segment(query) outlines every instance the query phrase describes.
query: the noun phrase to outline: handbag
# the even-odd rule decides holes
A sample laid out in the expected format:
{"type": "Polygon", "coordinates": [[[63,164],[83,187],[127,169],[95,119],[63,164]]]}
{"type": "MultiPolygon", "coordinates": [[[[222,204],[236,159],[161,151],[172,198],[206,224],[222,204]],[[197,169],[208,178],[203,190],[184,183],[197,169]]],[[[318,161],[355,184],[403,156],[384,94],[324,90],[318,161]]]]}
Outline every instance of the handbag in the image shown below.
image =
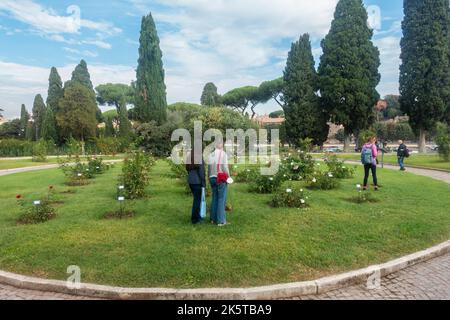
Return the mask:
{"type": "Polygon", "coordinates": [[[219,159],[217,165],[217,182],[218,184],[227,183],[227,181],[229,177],[227,173],[223,172],[220,171],[220,160],[222,156],[222,152],[219,157],[219,159]]]}
{"type": "Polygon", "coordinates": [[[202,188],[202,194],[200,210],[200,215],[201,219],[205,219],[206,217],[206,201],[205,188],[202,188]]]}

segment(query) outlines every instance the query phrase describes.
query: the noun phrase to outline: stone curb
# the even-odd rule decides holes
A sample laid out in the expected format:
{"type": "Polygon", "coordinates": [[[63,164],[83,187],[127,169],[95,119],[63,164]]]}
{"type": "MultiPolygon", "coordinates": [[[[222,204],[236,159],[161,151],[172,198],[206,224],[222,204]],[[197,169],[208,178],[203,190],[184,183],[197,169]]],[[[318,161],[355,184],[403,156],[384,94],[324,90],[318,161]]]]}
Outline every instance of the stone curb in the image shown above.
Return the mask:
{"type": "Polygon", "coordinates": [[[450,240],[431,248],[382,264],[319,279],[315,281],[310,281],[249,288],[224,288],[190,289],[144,288],[126,288],[89,284],[81,284],[79,288],[75,289],[68,288],[65,281],[43,279],[19,275],[8,272],[0,271],[0,283],[23,289],[44,291],[96,298],[123,300],[262,300],[281,299],[307,295],[315,295],[357,284],[362,284],[375,275],[384,276],[445,254],[450,253],[450,240]]]}

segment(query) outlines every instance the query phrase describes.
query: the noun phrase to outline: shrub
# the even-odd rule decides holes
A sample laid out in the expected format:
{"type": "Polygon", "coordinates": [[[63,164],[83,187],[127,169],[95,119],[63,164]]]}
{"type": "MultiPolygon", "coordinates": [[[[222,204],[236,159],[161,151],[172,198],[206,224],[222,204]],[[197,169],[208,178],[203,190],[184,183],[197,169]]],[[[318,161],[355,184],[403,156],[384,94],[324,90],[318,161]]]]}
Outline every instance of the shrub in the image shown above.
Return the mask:
{"type": "Polygon", "coordinates": [[[127,158],[125,158],[120,179],[121,185],[123,185],[125,189],[124,188],[125,195],[127,199],[137,199],[142,198],[146,195],[145,190],[149,184],[150,180],[150,170],[154,163],[154,160],[145,154],[145,152],[139,150],[131,152],[127,158]]]}
{"type": "Polygon", "coordinates": [[[244,170],[237,172],[234,174],[234,178],[236,182],[241,183],[249,183],[253,181],[257,176],[258,174],[257,169],[244,169],[244,170]]]}
{"type": "Polygon", "coordinates": [[[312,175],[314,172],[315,167],[315,163],[311,156],[302,151],[297,151],[298,155],[288,155],[282,162],[280,166],[280,172],[283,176],[284,180],[292,180],[297,181],[305,179],[312,175]]]}
{"type": "Polygon", "coordinates": [[[309,207],[308,201],[310,197],[305,193],[303,189],[301,189],[291,186],[290,186],[286,188],[280,188],[273,197],[270,203],[272,207],[278,208],[279,207],[302,208],[309,207]]]}
{"type": "Polygon", "coordinates": [[[92,174],[100,174],[104,173],[105,170],[107,170],[107,167],[104,163],[103,165],[103,161],[101,158],[93,157],[88,157],[87,160],[88,160],[88,164],[87,166],[89,170],[92,174]]]}
{"type": "Polygon", "coordinates": [[[63,172],[66,177],[67,181],[66,183],[71,186],[82,186],[88,184],[88,179],[94,178],[94,171],[91,171],[88,165],[82,163],[79,156],[74,157],[76,158],[69,157],[65,159],[58,159],[59,167],[63,172]]]}
{"type": "Polygon", "coordinates": [[[446,161],[450,161],[450,131],[448,126],[444,124],[439,124],[437,128],[437,137],[436,135],[435,141],[438,147],[438,150],[440,157],[446,161]]]}
{"type": "Polygon", "coordinates": [[[339,187],[339,180],[331,173],[318,173],[311,178],[308,185],[308,188],[318,190],[330,190],[335,189],[339,187]]]}
{"type": "Polygon", "coordinates": [[[361,187],[361,185],[357,185],[357,195],[349,199],[349,201],[355,203],[359,204],[368,203],[374,203],[379,201],[378,199],[373,196],[373,194],[367,191],[363,191],[361,187]]]}
{"type": "Polygon", "coordinates": [[[332,156],[325,160],[328,168],[328,171],[332,173],[336,179],[349,179],[353,177],[355,173],[355,167],[350,167],[346,166],[344,161],[342,161],[338,160],[337,156],[332,156]]]}
{"type": "Polygon", "coordinates": [[[33,156],[32,161],[35,162],[46,162],[47,160],[47,142],[42,139],[33,145],[33,156]]]}
{"type": "Polygon", "coordinates": [[[0,157],[13,157],[32,156],[33,152],[33,142],[15,139],[2,139],[0,142],[0,157]]]}
{"type": "Polygon", "coordinates": [[[21,208],[22,212],[18,220],[19,223],[24,224],[36,224],[45,222],[55,217],[55,213],[54,209],[50,206],[50,201],[46,199],[34,201],[34,202],[23,200],[21,195],[17,195],[18,203],[21,208]]]}
{"type": "Polygon", "coordinates": [[[258,173],[253,179],[250,184],[250,191],[263,194],[267,194],[272,193],[280,187],[283,182],[282,176],[279,173],[273,176],[262,175],[258,173]]]}

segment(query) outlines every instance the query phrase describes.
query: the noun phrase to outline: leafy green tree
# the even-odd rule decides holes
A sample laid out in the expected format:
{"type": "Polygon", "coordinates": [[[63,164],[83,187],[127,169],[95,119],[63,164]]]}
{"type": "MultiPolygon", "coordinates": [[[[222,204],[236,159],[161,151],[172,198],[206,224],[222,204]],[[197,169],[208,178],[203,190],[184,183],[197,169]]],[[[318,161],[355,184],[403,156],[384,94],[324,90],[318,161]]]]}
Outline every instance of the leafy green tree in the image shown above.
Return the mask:
{"type": "Polygon", "coordinates": [[[201,105],[210,107],[219,106],[221,103],[220,99],[221,99],[220,95],[218,94],[218,90],[214,83],[209,83],[205,84],[201,98],[201,105]]]}
{"type": "Polygon", "coordinates": [[[280,110],[272,112],[269,114],[270,119],[271,118],[278,118],[285,117],[284,111],[283,110],[280,110]]]}
{"type": "Polygon", "coordinates": [[[30,120],[30,115],[26,109],[26,105],[22,104],[21,109],[21,114],[20,118],[21,128],[20,126],[21,132],[21,137],[25,138],[26,136],[26,131],[28,127],[28,124],[30,120]]]}
{"type": "Polygon", "coordinates": [[[397,117],[398,116],[403,116],[404,114],[401,109],[399,100],[401,96],[395,95],[386,95],[384,99],[387,103],[387,108],[383,111],[383,115],[384,119],[393,119],[397,117]]]}
{"type": "Polygon", "coordinates": [[[411,125],[419,135],[419,152],[426,152],[426,134],[435,127],[437,122],[443,119],[445,113],[449,87],[449,45],[448,38],[449,0],[404,0],[404,7],[405,16],[402,24],[403,36],[401,43],[401,55],[402,63],[400,69],[400,102],[402,110],[409,116],[411,125]]]}
{"type": "Polygon", "coordinates": [[[327,123],[328,117],[321,107],[317,94],[318,88],[317,74],[315,68],[315,64],[311,47],[310,39],[308,34],[303,34],[298,41],[292,44],[288,57],[286,68],[284,72],[284,80],[283,99],[285,103],[284,110],[285,114],[287,135],[291,143],[298,146],[301,141],[310,138],[315,145],[322,145],[328,137],[329,127],[327,123]]]}
{"type": "Polygon", "coordinates": [[[165,123],[167,116],[167,108],[166,87],[164,81],[165,76],[162,59],[162,53],[160,47],[160,42],[152,15],[150,14],[142,18],[140,41],[139,55],[137,71],[135,112],[138,119],[143,122],[148,122],[153,120],[160,124],[165,123]]]}
{"type": "Polygon", "coordinates": [[[22,125],[20,119],[14,119],[14,120],[6,122],[1,125],[0,126],[0,138],[4,139],[7,138],[18,138],[22,136],[21,125],[22,125]]]}
{"type": "Polygon", "coordinates": [[[56,126],[56,119],[52,109],[48,107],[47,107],[44,118],[42,126],[41,135],[42,139],[46,140],[47,141],[51,140],[54,142],[58,141],[58,138],[56,126]]]}
{"type": "Polygon", "coordinates": [[[0,118],[3,117],[2,112],[4,111],[1,107],[0,109],[0,118]]]}
{"type": "Polygon", "coordinates": [[[284,107],[282,100],[281,93],[282,95],[284,85],[284,81],[283,77],[277,79],[261,83],[260,87],[259,87],[261,99],[261,103],[265,103],[272,99],[281,107],[284,107]]]}
{"type": "Polygon", "coordinates": [[[45,116],[46,106],[42,97],[39,93],[38,95],[36,95],[34,100],[32,112],[33,124],[34,140],[37,141],[41,138],[41,134],[42,126],[45,116]]]}
{"type": "Polygon", "coordinates": [[[250,86],[244,86],[246,87],[237,88],[230,91],[225,94],[222,98],[222,103],[227,106],[239,112],[244,115],[249,106],[252,112],[252,118],[256,115],[255,108],[262,100],[259,89],[258,87],[250,86]]]}
{"type": "Polygon", "coordinates": [[[117,115],[119,127],[119,136],[124,137],[129,137],[131,134],[131,124],[128,117],[127,105],[134,102],[134,92],[131,86],[123,84],[106,84],[104,85],[100,85],[96,87],[97,95],[97,101],[102,105],[115,106],[117,111],[117,115]]]}
{"type": "Polygon", "coordinates": [[[330,115],[334,123],[344,125],[346,137],[344,145],[346,151],[350,151],[350,136],[370,127],[374,120],[374,114],[373,109],[379,97],[376,88],[380,80],[380,75],[378,71],[380,64],[379,52],[372,42],[373,31],[368,26],[368,15],[364,6],[362,0],[340,0],[337,5],[330,31],[322,42],[323,53],[318,71],[319,77],[321,100],[324,107],[330,115]]]}
{"type": "Polygon", "coordinates": [[[60,111],[56,117],[58,125],[61,129],[61,133],[66,140],[72,136],[74,138],[83,141],[89,138],[95,137],[97,123],[96,116],[97,106],[93,92],[80,83],[74,82],[69,87],[64,89],[64,95],[59,104],[60,111]]]}

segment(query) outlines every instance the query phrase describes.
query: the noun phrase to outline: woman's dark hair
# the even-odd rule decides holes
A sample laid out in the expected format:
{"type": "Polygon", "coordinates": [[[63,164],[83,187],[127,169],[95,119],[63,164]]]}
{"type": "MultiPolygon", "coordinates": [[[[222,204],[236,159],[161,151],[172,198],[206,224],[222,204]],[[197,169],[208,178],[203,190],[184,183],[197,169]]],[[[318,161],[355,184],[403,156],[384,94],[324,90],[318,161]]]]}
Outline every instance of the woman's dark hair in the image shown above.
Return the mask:
{"type": "Polygon", "coordinates": [[[188,157],[190,159],[189,163],[186,164],[186,170],[189,171],[197,170],[201,167],[200,166],[199,164],[195,164],[195,152],[191,151],[188,157]]]}

